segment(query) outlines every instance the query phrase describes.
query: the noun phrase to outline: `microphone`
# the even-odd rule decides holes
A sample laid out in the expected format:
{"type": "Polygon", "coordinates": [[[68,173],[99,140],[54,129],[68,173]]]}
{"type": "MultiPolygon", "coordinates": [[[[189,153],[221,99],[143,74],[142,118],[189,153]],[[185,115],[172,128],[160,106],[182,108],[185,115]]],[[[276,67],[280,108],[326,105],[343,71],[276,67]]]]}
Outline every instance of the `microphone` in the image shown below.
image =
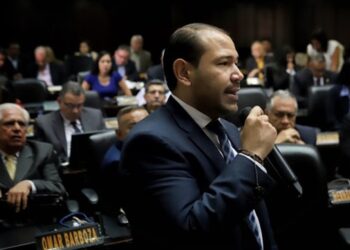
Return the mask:
{"type": "MultiPolygon", "coordinates": [[[[287,185],[294,187],[294,191],[298,194],[296,195],[300,197],[303,193],[302,188],[297,178],[287,162],[286,162],[278,148],[274,145],[271,151],[268,155],[265,160],[269,167],[273,169],[278,176],[287,183],[287,185]]],[[[251,110],[251,107],[246,107],[241,110],[239,114],[239,118],[242,124],[244,124],[245,120],[249,114],[251,110]]]]}

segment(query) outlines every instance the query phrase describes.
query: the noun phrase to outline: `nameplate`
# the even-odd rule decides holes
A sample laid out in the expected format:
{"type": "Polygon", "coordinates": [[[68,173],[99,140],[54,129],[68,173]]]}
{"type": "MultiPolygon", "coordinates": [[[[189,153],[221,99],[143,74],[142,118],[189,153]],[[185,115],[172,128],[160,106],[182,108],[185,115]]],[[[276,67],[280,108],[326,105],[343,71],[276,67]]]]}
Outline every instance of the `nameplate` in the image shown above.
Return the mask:
{"type": "Polygon", "coordinates": [[[104,241],[98,226],[98,224],[89,224],[81,226],[65,229],[60,229],[49,232],[44,233],[36,236],[37,249],[44,250],[68,250],[79,249],[92,246],[102,245],[104,241]]]}

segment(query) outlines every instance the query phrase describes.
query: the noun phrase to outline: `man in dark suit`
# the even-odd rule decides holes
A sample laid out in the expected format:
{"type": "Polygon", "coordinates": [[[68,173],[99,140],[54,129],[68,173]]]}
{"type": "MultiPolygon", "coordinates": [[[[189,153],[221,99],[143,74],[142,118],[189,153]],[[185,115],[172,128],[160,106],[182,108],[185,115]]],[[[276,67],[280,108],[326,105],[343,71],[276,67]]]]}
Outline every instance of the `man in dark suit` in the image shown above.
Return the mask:
{"type": "Polygon", "coordinates": [[[66,73],[63,65],[56,62],[49,62],[47,54],[47,48],[43,46],[38,46],[35,50],[34,54],[35,58],[35,63],[29,65],[26,73],[24,76],[28,78],[34,78],[44,80],[47,86],[56,85],[62,85],[66,80],[66,73]]]}
{"type": "Polygon", "coordinates": [[[105,125],[102,113],[100,110],[91,108],[84,107],[85,97],[84,91],[78,82],[69,82],[64,85],[58,98],[59,110],[37,117],[35,124],[35,137],[43,141],[48,142],[53,144],[55,149],[59,155],[61,161],[64,162],[68,161],[70,154],[71,137],[73,133],[80,132],[86,132],[105,129],[105,125]]]}
{"type": "Polygon", "coordinates": [[[135,64],[131,59],[130,61],[130,50],[129,46],[125,45],[120,45],[117,49],[114,54],[114,58],[113,65],[114,63],[116,69],[122,77],[124,77],[128,80],[132,81],[136,81],[140,79],[139,78],[137,70],[135,64]]]}
{"type": "Polygon", "coordinates": [[[316,145],[317,134],[319,130],[318,128],[302,125],[296,124],[296,118],[298,110],[298,106],[297,102],[296,97],[287,90],[279,90],[274,92],[270,98],[269,102],[267,103],[266,112],[272,125],[276,128],[278,134],[275,143],[286,143],[307,144],[316,145]]]}
{"type": "Polygon", "coordinates": [[[27,111],[15,104],[10,103],[0,104],[0,152],[1,156],[0,165],[0,189],[5,192],[7,202],[13,205],[18,212],[27,208],[28,198],[29,194],[34,193],[50,193],[65,194],[65,189],[62,184],[58,171],[58,161],[53,149],[52,145],[45,143],[33,141],[26,141],[26,135],[27,127],[29,120],[29,115],[27,111]]]}
{"type": "Polygon", "coordinates": [[[248,116],[241,135],[234,125],[218,118],[227,113],[237,111],[237,94],[243,76],[237,66],[238,54],[230,37],[226,32],[216,27],[204,24],[190,24],[180,28],[172,35],[164,56],[164,69],[168,85],[173,94],[166,104],[135,125],[124,142],[120,166],[123,177],[124,195],[124,207],[130,221],[135,242],[143,247],[149,246],[153,249],[229,249],[263,249],[275,249],[275,246],[263,197],[274,183],[261,163],[273,147],[277,132],[268,121],[267,117],[259,107],[254,107],[248,116]],[[222,130],[214,132],[210,124],[215,124],[222,130]]]}
{"type": "Polygon", "coordinates": [[[291,87],[291,92],[296,96],[298,103],[299,107],[305,108],[307,104],[308,91],[309,87],[314,86],[322,86],[328,84],[334,84],[337,76],[337,74],[327,70],[326,69],[325,57],[321,54],[309,57],[308,67],[301,70],[296,73],[294,77],[294,81],[291,87]]]}

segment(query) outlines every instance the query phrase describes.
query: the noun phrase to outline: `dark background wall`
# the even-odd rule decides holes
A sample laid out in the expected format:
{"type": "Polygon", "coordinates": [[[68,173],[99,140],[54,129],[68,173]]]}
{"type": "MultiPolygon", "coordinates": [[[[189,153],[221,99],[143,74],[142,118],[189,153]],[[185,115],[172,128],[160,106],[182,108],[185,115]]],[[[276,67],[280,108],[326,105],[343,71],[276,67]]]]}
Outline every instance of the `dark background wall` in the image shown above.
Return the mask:
{"type": "Polygon", "coordinates": [[[145,37],[145,48],[153,52],[154,60],[158,62],[160,53],[172,31],[179,26],[189,22],[205,22],[220,26],[230,32],[243,59],[249,52],[250,43],[255,39],[270,38],[276,48],[284,44],[289,44],[299,51],[304,51],[310,34],[316,26],[323,26],[330,37],[338,40],[348,47],[350,46],[350,33],[347,29],[350,25],[350,5],[344,1],[337,0],[327,1],[306,0],[302,1],[254,1],[250,0],[230,1],[217,0],[210,3],[178,0],[164,0],[160,3],[150,0],[141,2],[126,0],[73,0],[69,1],[61,0],[13,0],[0,2],[1,13],[0,18],[1,29],[0,46],[7,46],[8,41],[15,40],[20,42],[24,51],[31,52],[38,44],[51,45],[60,59],[67,53],[71,53],[77,50],[80,39],[87,39],[91,41],[96,52],[103,49],[113,51],[119,44],[128,43],[132,34],[139,33],[145,37]]]}

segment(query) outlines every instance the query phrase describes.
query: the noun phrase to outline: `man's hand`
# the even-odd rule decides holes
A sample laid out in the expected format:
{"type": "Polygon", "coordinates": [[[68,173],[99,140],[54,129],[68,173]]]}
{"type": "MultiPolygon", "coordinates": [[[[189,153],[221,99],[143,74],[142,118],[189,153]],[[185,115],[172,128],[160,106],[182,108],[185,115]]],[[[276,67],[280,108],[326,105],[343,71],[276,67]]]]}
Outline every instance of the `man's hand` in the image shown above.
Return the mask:
{"type": "Polygon", "coordinates": [[[251,111],[247,117],[243,128],[241,134],[242,148],[251,152],[259,156],[264,159],[272,149],[275,142],[276,137],[277,133],[275,128],[270,124],[268,120],[268,116],[264,114],[263,110],[259,107],[255,106],[251,111]]]}
{"type": "Polygon", "coordinates": [[[24,210],[27,208],[28,196],[30,194],[31,190],[31,184],[29,181],[25,180],[20,182],[10,189],[7,193],[7,201],[15,207],[17,214],[20,210],[24,210]]]}
{"type": "Polygon", "coordinates": [[[305,144],[301,139],[300,134],[293,128],[290,128],[283,130],[278,134],[275,142],[276,144],[281,143],[290,143],[301,144],[305,144]]]}

